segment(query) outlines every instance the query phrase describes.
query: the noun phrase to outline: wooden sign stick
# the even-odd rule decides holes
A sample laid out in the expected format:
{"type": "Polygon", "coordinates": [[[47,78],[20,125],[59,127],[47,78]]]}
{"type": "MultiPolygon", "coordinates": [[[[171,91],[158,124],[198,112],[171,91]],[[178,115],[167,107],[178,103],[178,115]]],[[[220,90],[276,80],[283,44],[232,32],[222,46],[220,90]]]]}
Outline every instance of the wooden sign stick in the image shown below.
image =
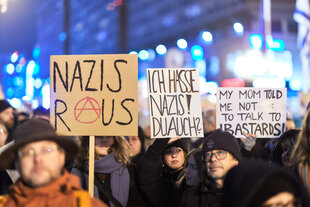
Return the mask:
{"type": "Polygon", "coordinates": [[[90,136],[89,139],[89,169],[88,190],[91,197],[93,197],[94,193],[94,159],[95,151],[94,153],[95,143],[95,136],[90,136]]]}

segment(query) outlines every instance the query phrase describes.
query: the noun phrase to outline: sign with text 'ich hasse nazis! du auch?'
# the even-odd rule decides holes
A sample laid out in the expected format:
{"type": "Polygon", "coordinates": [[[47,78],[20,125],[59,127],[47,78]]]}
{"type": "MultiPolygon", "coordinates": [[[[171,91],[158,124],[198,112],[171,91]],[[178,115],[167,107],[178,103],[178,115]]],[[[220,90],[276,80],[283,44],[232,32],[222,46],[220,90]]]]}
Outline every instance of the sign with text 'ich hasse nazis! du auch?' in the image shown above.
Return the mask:
{"type": "Polygon", "coordinates": [[[147,70],[147,75],[149,98],[150,122],[151,138],[177,137],[204,137],[202,118],[201,99],[199,89],[199,73],[197,69],[187,68],[151,68],[147,70]]]}
{"type": "Polygon", "coordinates": [[[259,138],[277,138],[285,131],[286,125],[286,101],[287,93],[286,88],[256,88],[246,87],[244,88],[218,88],[217,94],[216,115],[217,128],[220,128],[231,133],[237,137],[243,137],[242,132],[254,134],[259,138]]]}
{"type": "Polygon", "coordinates": [[[56,131],[65,135],[137,135],[138,121],[137,109],[138,105],[137,95],[138,91],[137,85],[138,69],[138,62],[137,55],[122,54],[111,55],[63,55],[50,57],[50,71],[51,97],[50,112],[51,124],[55,126],[56,131]]]}

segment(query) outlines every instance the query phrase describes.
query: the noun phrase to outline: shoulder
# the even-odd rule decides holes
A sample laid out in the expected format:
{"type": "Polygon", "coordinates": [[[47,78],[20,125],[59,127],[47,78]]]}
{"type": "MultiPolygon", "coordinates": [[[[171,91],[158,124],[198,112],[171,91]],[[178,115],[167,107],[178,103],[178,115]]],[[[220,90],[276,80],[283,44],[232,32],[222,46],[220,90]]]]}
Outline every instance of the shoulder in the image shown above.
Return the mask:
{"type": "Polygon", "coordinates": [[[7,195],[0,195],[0,207],[4,206],[4,205],[7,201],[9,198],[9,196],[7,195]]]}

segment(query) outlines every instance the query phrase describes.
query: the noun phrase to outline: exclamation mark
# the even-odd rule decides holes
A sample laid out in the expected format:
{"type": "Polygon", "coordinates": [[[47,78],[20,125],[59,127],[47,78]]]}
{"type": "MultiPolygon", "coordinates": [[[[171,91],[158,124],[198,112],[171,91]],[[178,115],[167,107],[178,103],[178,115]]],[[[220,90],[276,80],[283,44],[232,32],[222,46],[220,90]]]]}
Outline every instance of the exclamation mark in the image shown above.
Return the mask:
{"type": "Polygon", "coordinates": [[[187,99],[188,115],[189,113],[190,115],[190,107],[191,99],[191,95],[186,95],[187,99]]]}

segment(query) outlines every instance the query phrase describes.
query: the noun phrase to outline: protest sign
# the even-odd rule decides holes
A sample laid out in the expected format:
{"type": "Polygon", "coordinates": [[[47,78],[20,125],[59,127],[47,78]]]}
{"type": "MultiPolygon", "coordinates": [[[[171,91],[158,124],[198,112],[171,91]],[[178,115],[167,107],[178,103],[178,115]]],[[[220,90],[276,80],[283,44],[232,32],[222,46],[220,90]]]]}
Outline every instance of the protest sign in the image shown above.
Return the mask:
{"type": "Polygon", "coordinates": [[[149,98],[150,122],[151,138],[180,137],[204,137],[202,118],[201,105],[201,99],[199,91],[199,73],[197,69],[183,68],[149,68],[147,71],[147,75],[149,98]]]}
{"type": "Polygon", "coordinates": [[[220,128],[231,133],[237,137],[243,137],[242,132],[254,134],[259,138],[275,138],[280,136],[285,131],[286,115],[286,88],[256,88],[247,87],[243,88],[218,88],[217,93],[216,118],[217,128],[220,128]]]}
{"type": "Polygon", "coordinates": [[[137,86],[138,68],[138,64],[137,55],[121,54],[123,55],[62,55],[50,57],[50,72],[51,96],[50,115],[51,123],[55,128],[57,132],[67,135],[137,135],[138,123],[137,107],[138,105],[137,96],[138,90],[137,86]]]}

